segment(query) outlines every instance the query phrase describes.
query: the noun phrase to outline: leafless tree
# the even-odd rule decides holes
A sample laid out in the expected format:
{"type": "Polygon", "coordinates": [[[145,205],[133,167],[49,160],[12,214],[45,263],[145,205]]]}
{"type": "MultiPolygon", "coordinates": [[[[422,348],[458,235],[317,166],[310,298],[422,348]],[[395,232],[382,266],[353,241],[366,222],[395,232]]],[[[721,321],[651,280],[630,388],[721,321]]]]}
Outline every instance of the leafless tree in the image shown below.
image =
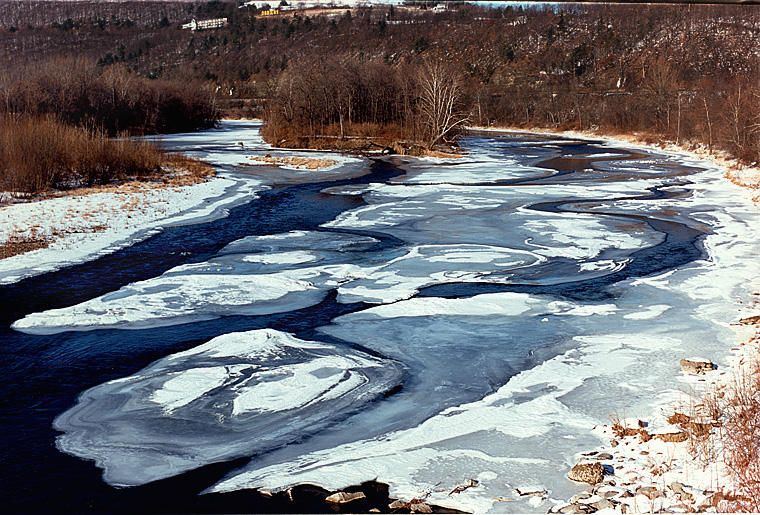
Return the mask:
{"type": "Polygon", "coordinates": [[[453,67],[440,60],[426,62],[421,71],[419,80],[420,94],[419,100],[421,116],[428,132],[427,145],[431,149],[436,143],[449,137],[459,128],[469,121],[462,107],[463,85],[460,77],[453,67]]]}

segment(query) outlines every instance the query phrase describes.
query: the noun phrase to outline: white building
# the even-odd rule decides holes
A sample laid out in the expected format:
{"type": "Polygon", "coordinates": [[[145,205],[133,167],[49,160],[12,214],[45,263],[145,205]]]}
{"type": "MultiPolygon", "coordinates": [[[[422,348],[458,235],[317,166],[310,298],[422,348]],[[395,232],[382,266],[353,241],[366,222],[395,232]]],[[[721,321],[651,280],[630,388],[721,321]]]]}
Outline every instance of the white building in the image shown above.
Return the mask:
{"type": "Polygon", "coordinates": [[[197,21],[194,19],[189,23],[182,25],[182,29],[189,29],[193,31],[200,30],[213,29],[222,27],[226,26],[228,22],[226,18],[216,18],[218,19],[213,19],[197,21]]]}

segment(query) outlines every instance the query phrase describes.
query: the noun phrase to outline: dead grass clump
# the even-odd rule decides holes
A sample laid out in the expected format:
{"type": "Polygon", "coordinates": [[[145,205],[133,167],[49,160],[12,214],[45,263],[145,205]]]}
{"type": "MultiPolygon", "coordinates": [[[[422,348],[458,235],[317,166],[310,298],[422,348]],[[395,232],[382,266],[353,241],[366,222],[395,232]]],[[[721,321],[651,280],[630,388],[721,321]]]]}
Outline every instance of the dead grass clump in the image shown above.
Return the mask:
{"type": "Polygon", "coordinates": [[[667,418],[667,422],[672,425],[681,425],[689,423],[692,418],[682,413],[676,412],[667,418]]]}
{"type": "Polygon", "coordinates": [[[642,442],[646,442],[652,439],[652,437],[643,427],[635,428],[628,427],[621,424],[619,420],[613,419],[613,424],[611,428],[615,436],[620,439],[627,437],[634,436],[639,436],[642,442]]]}
{"type": "Polygon", "coordinates": [[[49,247],[52,241],[51,239],[37,236],[31,237],[14,236],[0,244],[0,259],[5,259],[13,256],[18,255],[35,250],[49,247]]]}
{"type": "Polygon", "coordinates": [[[733,500],[724,502],[728,511],[760,512],[760,366],[755,362],[746,372],[739,373],[722,398],[714,396],[711,401],[719,403],[723,412],[722,440],[724,447],[724,462],[729,472],[732,482],[733,500]]]}
{"type": "Polygon", "coordinates": [[[170,153],[165,158],[163,164],[163,168],[166,172],[162,178],[162,182],[180,186],[191,185],[205,180],[214,176],[216,172],[205,162],[190,158],[182,153],[170,153]]]}
{"type": "Polygon", "coordinates": [[[281,166],[292,166],[309,170],[316,170],[334,165],[338,163],[338,161],[333,159],[324,159],[301,157],[273,157],[269,155],[262,157],[251,157],[250,159],[256,164],[271,164],[281,166]]]}

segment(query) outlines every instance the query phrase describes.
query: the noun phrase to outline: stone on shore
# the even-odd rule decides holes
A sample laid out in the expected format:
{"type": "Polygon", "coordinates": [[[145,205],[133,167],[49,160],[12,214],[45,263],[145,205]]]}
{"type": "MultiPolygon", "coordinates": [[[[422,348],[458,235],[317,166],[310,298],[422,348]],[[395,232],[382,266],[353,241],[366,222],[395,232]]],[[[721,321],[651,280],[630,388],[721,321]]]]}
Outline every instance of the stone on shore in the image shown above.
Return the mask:
{"type": "Polygon", "coordinates": [[[351,502],[357,500],[366,498],[366,495],[362,492],[356,492],[352,493],[344,492],[338,492],[329,496],[325,499],[327,503],[338,504],[343,504],[351,502]]]}
{"type": "Polygon", "coordinates": [[[604,466],[598,462],[582,462],[573,466],[568,474],[568,478],[575,481],[588,483],[591,484],[596,484],[602,482],[604,477],[604,466]]]}
{"type": "Polygon", "coordinates": [[[682,371],[692,374],[704,374],[707,372],[715,370],[717,368],[715,364],[708,360],[690,359],[681,359],[680,364],[682,371]]]}

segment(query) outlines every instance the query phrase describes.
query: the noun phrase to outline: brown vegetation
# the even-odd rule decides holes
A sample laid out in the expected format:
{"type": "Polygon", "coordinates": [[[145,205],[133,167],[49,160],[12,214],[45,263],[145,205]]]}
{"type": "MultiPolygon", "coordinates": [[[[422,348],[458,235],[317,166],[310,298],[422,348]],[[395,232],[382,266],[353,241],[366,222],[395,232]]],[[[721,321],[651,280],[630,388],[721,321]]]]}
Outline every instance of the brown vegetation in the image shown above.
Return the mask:
{"type": "Polygon", "coordinates": [[[13,236],[4,242],[0,243],[0,259],[5,259],[17,255],[39,249],[46,248],[50,245],[51,241],[49,238],[41,237],[27,237],[13,236]]]}
{"type": "Polygon", "coordinates": [[[64,189],[106,184],[133,176],[149,176],[160,171],[164,155],[154,146],[138,140],[124,139],[108,139],[101,133],[66,125],[49,118],[12,117],[6,115],[0,119],[0,187],[6,191],[30,194],[38,193],[49,188],[64,189]]]}
{"type": "Polygon", "coordinates": [[[58,58],[40,63],[29,69],[17,69],[13,72],[0,73],[0,110],[12,115],[41,116],[53,114],[63,123],[96,129],[112,136],[125,132],[135,134],[191,131],[214,126],[219,116],[208,91],[196,84],[154,80],[137,77],[119,65],[103,69],[81,59],[58,58]]]}
{"type": "MultiPolygon", "coordinates": [[[[367,136],[400,143],[416,141],[428,146],[433,133],[430,113],[423,121],[422,78],[426,65],[442,58],[453,72],[461,93],[458,120],[469,118],[473,125],[590,130],[608,134],[638,133],[640,138],[725,151],[746,162],[760,161],[760,91],[757,85],[760,56],[753,50],[760,33],[760,7],[743,5],[574,4],[560,10],[509,7],[496,9],[462,3],[442,13],[396,5],[365,7],[335,11],[295,9],[273,17],[261,16],[257,8],[228,1],[202,2],[141,2],[108,3],[100,7],[89,2],[44,2],[37,8],[0,0],[0,69],[15,69],[18,62],[38,62],[51,56],[73,53],[109,73],[127,73],[135,82],[149,77],[188,83],[203,81],[216,92],[215,103],[236,116],[265,115],[270,124],[268,141],[286,140],[296,146],[325,145],[317,136],[334,136],[335,147],[351,146],[340,139],[357,136],[360,126],[367,136]],[[180,22],[223,16],[230,21],[224,29],[194,32],[179,29],[180,22]],[[297,92],[298,103],[282,103],[286,91],[297,92]]],[[[106,130],[154,130],[140,120],[109,121],[106,130]]]]}
{"type": "Polygon", "coordinates": [[[738,373],[731,384],[725,388],[712,392],[706,396],[703,402],[707,409],[720,412],[723,420],[721,438],[724,447],[723,454],[723,461],[728,471],[732,484],[723,486],[730,494],[729,500],[722,502],[721,511],[742,512],[760,512],[760,365],[755,364],[738,373]]]}
{"type": "Polygon", "coordinates": [[[156,180],[173,185],[192,184],[214,173],[208,165],[188,158],[180,154],[167,154],[152,143],[140,139],[128,138],[111,139],[101,132],[66,125],[50,117],[13,117],[0,115],[0,189],[18,194],[31,195],[41,193],[51,189],[62,191],[75,190],[81,192],[82,188],[100,186],[132,180],[156,180]]]}
{"type": "Polygon", "coordinates": [[[250,157],[254,164],[262,164],[283,165],[292,166],[309,170],[316,170],[337,164],[337,161],[333,159],[322,159],[302,157],[272,157],[268,155],[263,157],[250,157]]]}

